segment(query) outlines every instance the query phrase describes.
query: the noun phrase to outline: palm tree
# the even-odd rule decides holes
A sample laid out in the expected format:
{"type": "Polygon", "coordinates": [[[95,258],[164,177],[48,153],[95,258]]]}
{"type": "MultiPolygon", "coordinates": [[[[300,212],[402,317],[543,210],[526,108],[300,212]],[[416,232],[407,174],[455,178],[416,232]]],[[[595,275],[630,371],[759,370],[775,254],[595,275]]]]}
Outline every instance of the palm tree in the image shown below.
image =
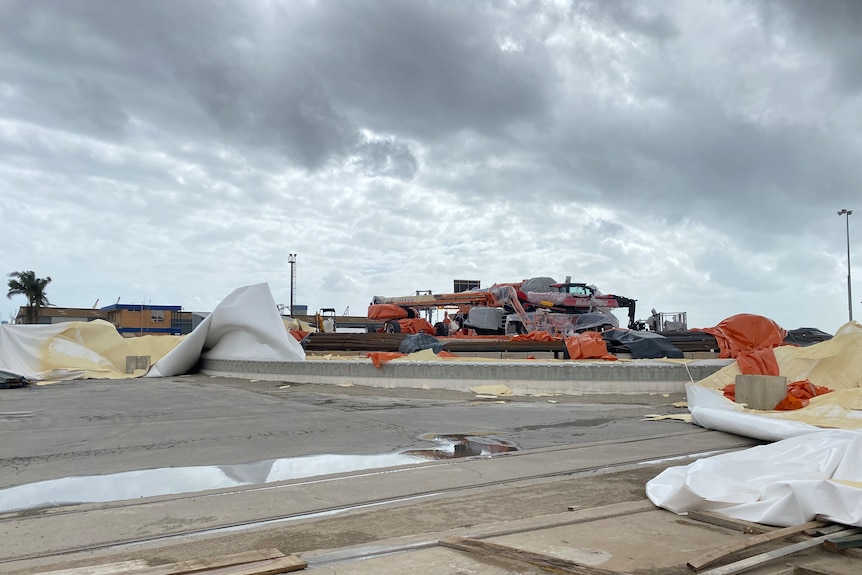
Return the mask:
{"type": "Polygon", "coordinates": [[[37,278],[33,271],[26,271],[22,272],[13,272],[9,274],[8,289],[7,298],[11,299],[14,295],[24,295],[28,301],[26,312],[27,323],[34,324],[38,322],[41,307],[50,305],[45,292],[45,288],[51,281],[51,277],[41,278],[37,278]]]}

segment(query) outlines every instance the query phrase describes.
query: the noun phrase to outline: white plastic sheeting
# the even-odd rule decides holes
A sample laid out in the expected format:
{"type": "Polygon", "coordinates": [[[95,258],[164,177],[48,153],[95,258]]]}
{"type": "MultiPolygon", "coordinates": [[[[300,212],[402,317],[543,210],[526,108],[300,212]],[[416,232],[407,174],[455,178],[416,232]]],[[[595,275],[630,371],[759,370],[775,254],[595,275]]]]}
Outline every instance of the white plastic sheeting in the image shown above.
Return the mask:
{"type": "Polygon", "coordinates": [[[817,514],[829,521],[862,527],[862,464],[862,433],[844,430],[823,430],[738,452],[723,454],[700,460],[687,466],[667,469],[647,484],[647,495],[652,502],[673,512],[682,513],[694,510],[711,510],[730,517],[776,526],[791,526],[813,520],[817,514]]]}
{"type": "Polygon", "coordinates": [[[146,377],[159,377],[187,373],[195,364],[201,356],[211,359],[273,361],[303,361],[306,355],[300,344],[286,329],[270,291],[268,284],[258,284],[237,289],[222,301],[211,314],[204,319],[198,327],[166,355],[153,365],[146,377]]]}
{"type": "Polygon", "coordinates": [[[787,412],[749,410],[725,398],[719,390],[740,373],[736,363],[693,385],[687,386],[687,399],[693,422],[704,427],[776,443],[703,459],[689,465],[670,468],[646,484],[647,497],[656,505],[680,513],[696,510],[711,510],[727,516],[771,525],[786,526],[800,524],[820,515],[835,522],[862,527],[862,355],[862,326],[853,321],[841,328],[831,340],[804,348],[782,347],[775,350],[781,374],[791,381],[803,379],[837,390],[815,398],[803,409],[787,412]]]}
{"type": "Polygon", "coordinates": [[[301,361],[305,359],[304,350],[286,329],[267,284],[258,284],[237,289],[225,298],[207,318],[188,336],[149,336],[123,338],[111,324],[100,320],[89,322],[68,322],[50,325],[0,325],[0,369],[37,381],[89,378],[124,378],[144,375],[143,369],[127,375],[126,366],[128,356],[149,356],[152,364],[146,375],[154,377],[186,374],[202,355],[216,359],[283,361],[301,361]]]}

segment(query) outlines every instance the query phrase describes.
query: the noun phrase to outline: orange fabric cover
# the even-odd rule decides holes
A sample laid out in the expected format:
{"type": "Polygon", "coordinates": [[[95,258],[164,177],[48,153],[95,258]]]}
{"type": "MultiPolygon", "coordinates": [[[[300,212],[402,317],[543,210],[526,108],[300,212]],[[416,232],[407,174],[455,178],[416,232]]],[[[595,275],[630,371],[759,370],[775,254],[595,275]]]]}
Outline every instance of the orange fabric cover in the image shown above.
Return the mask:
{"type": "Polygon", "coordinates": [[[751,351],[746,351],[740,352],[736,359],[739,368],[742,374],[751,375],[764,375],[779,376],[779,367],[774,352],[773,348],[762,348],[751,351]]]}
{"type": "MultiPolygon", "coordinates": [[[[806,379],[787,384],[787,395],[772,409],[777,410],[794,410],[799,409],[808,405],[810,399],[816,396],[834,391],[822,386],[816,386],[806,379]]],[[[732,401],[735,401],[735,384],[729,384],[722,389],[724,396],[732,401]]]]}
{"type": "Polygon", "coordinates": [[[741,352],[764,348],[773,348],[782,344],[787,332],[772,320],[764,317],[752,314],[738,314],[725,319],[716,326],[711,328],[701,328],[691,330],[705,332],[714,336],[718,343],[720,351],[720,358],[737,358],[741,352]]]}
{"type": "Polygon", "coordinates": [[[302,341],[303,340],[305,336],[309,334],[309,332],[301,330],[290,330],[290,334],[298,341],[302,341]]]}
{"type": "Polygon", "coordinates": [[[365,355],[371,359],[374,366],[378,368],[382,368],[382,365],[390,361],[399,357],[404,357],[405,354],[398,352],[369,352],[365,355]]]}
{"type": "Polygon", "coordinates": [[[593,359],[616,360],[616,357],[608,353],[606,342],[598,332],[585,332],[568,337],[564,340],[568,352],[571,359],[593,359]]]}
{"type": "Polygon", "coordinates": [[[397,319],[408,318],[408,311],[399,306],[392,304],[374,304],[369,306],[367,316],[369,319],[382,320],[397,319]]]}
{"type": "Polygon", "coordinates": [[[423,332],[432,335],[436,333],[433,325],[423,318],[417,318],[415,319],[399,319],[398,323],[401,329],[401,333],[414,334],[423,332]]]}
{"type": "Polygon", "coordinates": [[[532,341],[549,342],[562,339],[560,337],[556,337],[545,331],[536,331],[525,334],[516,335],[511,338],[511,341],[532,341]]]}

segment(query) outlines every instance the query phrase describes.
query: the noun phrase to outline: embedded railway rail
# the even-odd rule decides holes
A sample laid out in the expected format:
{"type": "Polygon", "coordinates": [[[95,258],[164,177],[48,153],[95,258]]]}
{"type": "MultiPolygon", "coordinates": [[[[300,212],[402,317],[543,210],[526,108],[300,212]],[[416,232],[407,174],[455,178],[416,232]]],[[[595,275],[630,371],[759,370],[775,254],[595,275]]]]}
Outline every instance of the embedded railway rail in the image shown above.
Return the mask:
{"type": "Polygon", "coordinates": [[[0,558],[0,565],[9,565],[17,562],[95,552],[120,552],[145,544],[168,545],[206,536],[218,536],[259,529],[281,527],[292,522],[307,521],[435,498],[480,494],[496,489],[529,485],[625,471],[645,465],[666,467],[708,455],[748,448],[759,442],[751,439],[703,430],[697,430],[642,437],[630,437],[588,444],[561,446],[482,457],[430,462],[396,468],[360,471],[334,476],[324,476],[273,484],[252,485],[238,488],[123,501],[94,505],[69,506],[3,514],[0,518],[0,532],[41,532],[42,524],[51,532],[52,524],[85,525],[117,519],[116,528],[106,531],[103,539],[56,546],[52,549],[0,558]],[[203,524],[196,528],[161,529],[157,534],[141,536],[135,526],[138,520],[145,522],[153,517],[163,518],[167,513],[176,519],[176,525],[203,524]],[[271,514],[272,504],[276,497],[281,505],[293,502],[297,508],[289,512],[271,514]],[[470,466],[473,471],[465,481],[460,474],[446,474],[452,465],[470,466]],[[404,475],[430,474],[440,480],[414,482],[404,475]],[[234,511],[217,520],[208,510],[217,507],[234,511]],[[374,484],[379,487],[373,491],[348,488],[374,484]],[[325,503],[339,498],[343,501],[338,504],[325,503]],[[341,492],[338,496],[331,495],[333,490],[341,492]],[[344,501],[344,492],[352,500],[344,501]]]}

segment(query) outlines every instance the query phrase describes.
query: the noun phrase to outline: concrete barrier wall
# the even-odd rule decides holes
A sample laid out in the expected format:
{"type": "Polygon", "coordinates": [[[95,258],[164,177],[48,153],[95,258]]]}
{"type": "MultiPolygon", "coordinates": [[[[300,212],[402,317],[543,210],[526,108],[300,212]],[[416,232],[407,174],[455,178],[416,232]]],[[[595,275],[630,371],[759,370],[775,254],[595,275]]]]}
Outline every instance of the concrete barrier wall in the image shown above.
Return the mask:
{"type": "Polygon", "coordinates": [[[516,394],[557,393],[668,393],[683,392],[685,384],[705,378],[728,364],[732,360],[710,360],[694,361],[687,364],[665,362],[658,360],[644,360],[614,363],[610,362],[539,362],[529,361],[484,363],[456,362],[391,362],[378,369],[368,360],[341,361],[337,360],[294,362],[265,362],[230,360],[204,360],[201,365],[201,372],[211,375],[301,383],[332,384],[347,384],[387,387],[433,388],[466,391],[472,387],[495,384],[506,385],[516,394]]]}

